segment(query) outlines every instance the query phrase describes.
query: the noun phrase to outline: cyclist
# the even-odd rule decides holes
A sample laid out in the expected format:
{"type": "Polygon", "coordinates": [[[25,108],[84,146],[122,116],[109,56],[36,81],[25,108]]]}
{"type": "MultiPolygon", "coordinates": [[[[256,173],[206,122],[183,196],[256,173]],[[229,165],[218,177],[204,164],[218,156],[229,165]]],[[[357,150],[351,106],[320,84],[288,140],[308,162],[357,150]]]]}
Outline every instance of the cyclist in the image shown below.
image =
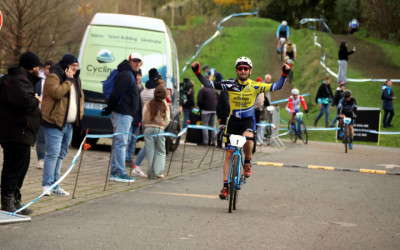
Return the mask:
{"type": "MultiPolygon", "coordinates": [[[[255,112],[254,108],[256,99],[258,94],[281,89],[285,82],[286,78],[290,71],[290,67],[284,64],[282,67],[282,76],[277,82],[270,84],[254,81],[249,78],[252,72],[253,65],[251,60],[246,57],[241,57],[237,59],[235,64],[237,79],[218,81],[211,81],[205,78],[200,72],[200,64],[196,61],[191,66],[193,71],[199,80],[205,87],[228,91],[230,107],[230,112],[228,124],[226,130],[226,134],[239,134],[244,136],[253,137],[253,132],[255,128],[255,112]]],[[[226,154],[223,169],[223,177],[224,185],[219,196],[222,199],[226,199],[228,192],[228,178],[231,159],[234,152],[234,149],[229,142],[226,145],[226,154]]],[[[244,171],[245,177],[250,177],[252,173],[251,162],[253,143],[252,141],[247,141],[243,148],[245,156],[244,171]]]]}
{"type": "Polygon", "coordinates": [[[283,50],[284,54],[284,58],[286,58],[286,56],[289,56],[290,59],[294,61],[298,60],[297,59],[297,55],[296,46],[292,41],[288,40],[286,44],[284,46],[283,50]]]}
{"type": "Polygon", "coordinates": [[[292,95],[289,98],[286,107],[287,112],[291,115],[290,123],[294,123],[294,118],[296,114],[296,113],[300,112],[300,104],[303,106],[304,110],[305,113],[308,114],[308,109],[304,98],[300,95],[299,94],[299,90],[297,89],[292,89],[291,92],[292,95]]]}
{"type": "Polygon", "coordinates": [[[348,28],[349,32],[351,35],[355,32],[359,31],[359,23],[356,18],[353,18],[352,21],[349,22],[349,24],[348,28]]]}
{"type": "Polygon", "coordinates": [[[276,34],[277,46],[277,50],[278,54],[281,53],[281,43],[280,38],[282,37],[286,39],[287,41],[289,38],[289,26],[287,25],[287,21],[283,20],[281,24],[278,27],[276,34]]]}
{"type": "Polygon", "coordinates": [[[343,138],[343,118],[348,117],[352,119],[350,125],[349,123],[350,135],[350,139],[349,148],[352,149],[353,147],[353,142],[354,130],[353,126],[354,124],[354,120],[356,117],[357,107],[357,103],[355,98],[351,96],[351,91],[349,90],[345,90],[343,94],[343,97],[339,100],[337,115],[338,113],[339,125],[340,128],[339,133],[339,139],[343,138]]]}

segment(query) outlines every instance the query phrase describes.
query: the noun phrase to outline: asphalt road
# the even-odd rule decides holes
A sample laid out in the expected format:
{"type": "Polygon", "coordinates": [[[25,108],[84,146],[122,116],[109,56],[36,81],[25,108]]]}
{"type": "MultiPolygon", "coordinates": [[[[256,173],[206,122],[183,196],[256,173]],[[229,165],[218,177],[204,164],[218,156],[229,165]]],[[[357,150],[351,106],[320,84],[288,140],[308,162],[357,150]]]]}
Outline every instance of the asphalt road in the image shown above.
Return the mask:
{"type": "MultiPolygon", "coordinates": [[[[400,249],[400,176],[320,170],[254,166],[253,174],[240,192],[238,208],[233,214],[228,214],[228,202],[219,200],[217,194],[221,188],[221,169],[214,169],[193,175],[189,175],[117,195],[91,201],[63,210],[35,217],[30,223],[11,224],[0,227],[0,249],[400,249]]],[[[343,145],[337,144],[311,142],[309,146],[289,144],[288,148],[277,151],[267,156],[254,157],[254,161],[282,162],[288,164],[308,164],[352,168],[386,169],[378,164],[389,164],[389,168],[400,163],[400,150],[395,148],[387,148],[356,145],[355,149],[348,154],[344,154],[343,145]]],[[[395,168],[388,171],[400,172],[400,168],[395,168]]]]}

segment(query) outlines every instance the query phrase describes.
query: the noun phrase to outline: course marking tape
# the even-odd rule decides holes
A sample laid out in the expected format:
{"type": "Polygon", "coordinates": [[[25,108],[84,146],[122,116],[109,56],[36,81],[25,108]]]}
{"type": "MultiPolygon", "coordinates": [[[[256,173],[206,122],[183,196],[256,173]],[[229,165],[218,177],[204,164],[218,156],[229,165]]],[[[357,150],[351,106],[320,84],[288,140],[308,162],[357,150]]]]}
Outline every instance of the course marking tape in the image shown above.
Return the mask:
{"type": "Polygon", "coordinates": [[[384,170],[364,169],[355,169],[337,168],[330,166],[309,165],[307,166],[302,165],[286,164],[282,163],[266,162],[257,162],[256,165],[263,166],[285,167],[304,168],[318,170],[339,171],[351,172],[366,173],[374,174],[391,175],[400,175],[400,173],[398,172],[388,172],[384,170]]]}

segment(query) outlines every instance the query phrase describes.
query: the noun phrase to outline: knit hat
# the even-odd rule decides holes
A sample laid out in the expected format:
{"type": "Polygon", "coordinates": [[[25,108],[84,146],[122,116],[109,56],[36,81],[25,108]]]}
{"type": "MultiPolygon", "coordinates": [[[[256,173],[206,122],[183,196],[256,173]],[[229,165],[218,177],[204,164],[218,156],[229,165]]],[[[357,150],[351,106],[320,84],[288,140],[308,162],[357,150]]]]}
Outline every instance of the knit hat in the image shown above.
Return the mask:
{"type": "Polygon", "coordinates": [[[60,67],[64,70],[66,69],[68,65],[70,65],[74,63],[78,63],[78,61],[77,59],[74,55],[70,54],[65,54],[62,58],[59,63],[60,67]]]}
{"type": "Polygon", "coordinates": [[[164,86],[165,85],[159,85],[155,88],[154,93],[154,99],[159,100],[164,100],[166,97],[166,90],[164,86]]]}
{"type": "Polygon", "coordinates": [[[149,79],[155,81],[156,81],[161,78],[162,78],[160,74],[158,73],[157,69],[153,68],[151,70],[150,68],[149,75],[149,79]]]}
{"type": "Polygon", "coordinates": [[[34,68],[35,67],[43,67],[43,64],[41,63],[39,58],[35,53],[31,52],[25,52],[20,56],[19,65],[20,66],[27,70],[30,70],[34,68]]]}

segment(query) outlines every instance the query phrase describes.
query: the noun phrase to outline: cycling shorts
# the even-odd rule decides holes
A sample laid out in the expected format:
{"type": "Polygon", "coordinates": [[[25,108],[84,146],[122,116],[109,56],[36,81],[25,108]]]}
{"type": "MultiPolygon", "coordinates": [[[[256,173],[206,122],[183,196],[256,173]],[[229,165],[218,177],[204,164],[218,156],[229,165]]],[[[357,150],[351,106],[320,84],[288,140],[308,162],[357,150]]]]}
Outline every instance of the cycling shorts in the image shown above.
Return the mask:
{"type": "MultiPolygon", "coordinates": [[[[230,116],[226,130],[226,134],[229,134],[242,135],[245,131],[249,131],[253,133],[255,129],[255,122],[253,118],[254,117],[242,118],[244,119],[237,118],[233,116],[230,116]]],[[[226,142],[225,148],[228,149],[234,149],[234,147],[231,147],[229,142],[227,139],[226,142]]]]}

